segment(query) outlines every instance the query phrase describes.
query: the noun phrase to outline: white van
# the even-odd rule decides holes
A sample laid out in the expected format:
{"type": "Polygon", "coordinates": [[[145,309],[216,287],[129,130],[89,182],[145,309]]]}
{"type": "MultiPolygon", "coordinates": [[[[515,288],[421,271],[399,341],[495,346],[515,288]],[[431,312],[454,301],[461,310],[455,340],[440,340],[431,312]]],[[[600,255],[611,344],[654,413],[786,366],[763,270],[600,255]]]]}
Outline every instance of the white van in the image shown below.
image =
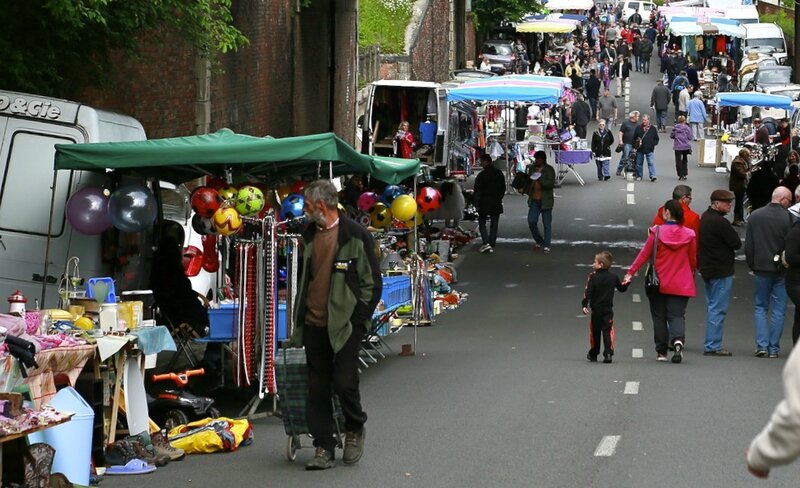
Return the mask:
{"type": "Polygon", "coordinates": [[[75,102],[16,92],[0,91],[0,301],[18,289],[28,298],[31,309],[34,299],[46,297],[42,307],[51,308],[57,306],[59,281],[71,256],[78,256],[81,277],[108,276],[102,268],[101,237],[79,234],[66,222],[65,209],[69,196],[80,187],[102,183],[101,176],[87,172],[61,170],[54,175],[54,144],[143,140],[146,136],[142,125],[132,117],[97,109],[75,102]],[[45,264],[51,197],[54,211],[48,260],[45,264]],[[55,192],[50,192],[55,182],[55,192]]]}
{"type": "Polygon", "coordinates": [[[656,7],[655,3],[643,0],[623,0],[619,3],[622,7],[622,19],[619,19],[626,22],[631,17],[637,10],[642,17],[643,23],[647,23],[650,18],[651,11],[655,9],[656,7]]]}
{"type": "Polygon", "coordinates": [[[746,35],[744,40],[743,49],[744,53],[756,51],[760,53],[773,55],[779,64],[785,64],[788,56],[784,34],[781,28],[773,23],[752,23],[744,25],[746,35]]]}
{"type": "Polygon", "coordinates": [[[723,9],[719,9],[724,12],[724,17],[733,20],[737,20],[743,26],[747,24],[754,24],[759,23],[759,15],[755,5],[745,5],[747,6],[726,7],[723,9]]]}
{"type": "Polygon", "coordinates": [[[421,142],[431,142],[420,140],[420,125],[429,120],[437,125],[430,155],[421,158],[424,162],[441,167],[445,166],[444,155],[447,117],[446,89],[438,83],[425,81],[397,80],[379,80],[371,84],[363,118],[361,119],[362,147],[368,154],[390,156],[393,152],[393,139],[403,118],[409,122],[410,130],[421,147],[421,142]]]}

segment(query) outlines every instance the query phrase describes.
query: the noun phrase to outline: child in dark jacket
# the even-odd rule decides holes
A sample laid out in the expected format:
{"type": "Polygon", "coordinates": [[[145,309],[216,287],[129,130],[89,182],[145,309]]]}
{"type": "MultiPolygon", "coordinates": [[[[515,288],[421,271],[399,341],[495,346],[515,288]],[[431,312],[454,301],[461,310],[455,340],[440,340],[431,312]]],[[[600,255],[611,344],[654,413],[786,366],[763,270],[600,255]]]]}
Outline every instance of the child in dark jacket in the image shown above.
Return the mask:
{"type": "Polygon", "coordinates": [[[603,354],[603,363],[611,363],[614,352],[613,303],[615,289],[623,292],[627,290],[629,284],[623,284],[617,275],[609,271],[613,258],[610,252],[602,251],[594,257],[593,270],[588,277],[582,303],[582,310],[584,314],[591,314],[590,323],[590,349],[586,358],[591,362],[597,362],[600,349],[600,337],[602,333],[604,348],[603,354]]]}

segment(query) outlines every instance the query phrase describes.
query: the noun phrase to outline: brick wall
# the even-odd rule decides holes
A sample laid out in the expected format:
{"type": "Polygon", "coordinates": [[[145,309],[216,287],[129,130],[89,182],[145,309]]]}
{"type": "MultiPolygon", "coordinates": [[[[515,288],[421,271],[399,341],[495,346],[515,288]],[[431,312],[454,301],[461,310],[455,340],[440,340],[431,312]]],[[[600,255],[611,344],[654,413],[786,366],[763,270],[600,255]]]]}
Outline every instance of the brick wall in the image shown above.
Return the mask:
{"type": "Polygon", "coordinates": [[[442,82],[449,78],[450,49],[449,34],[450,12],[450,0],[432,0],[421,22],[417,37],[410,49],[411,79],[442,82]]]}

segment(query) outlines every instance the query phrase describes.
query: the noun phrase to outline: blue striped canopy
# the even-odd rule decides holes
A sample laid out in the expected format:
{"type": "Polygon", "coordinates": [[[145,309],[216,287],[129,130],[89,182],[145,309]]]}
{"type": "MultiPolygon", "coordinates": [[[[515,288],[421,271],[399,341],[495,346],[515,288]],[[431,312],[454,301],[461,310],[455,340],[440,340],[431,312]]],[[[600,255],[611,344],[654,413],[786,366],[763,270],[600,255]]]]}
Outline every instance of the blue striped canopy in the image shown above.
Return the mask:
{"type": "Polygon", "coordinates": [[[725,92],[723,93],[718,93],[715,98],[717,102],[721,107],[728,106],[752,106],[776,108],[786,110],[791,113],[796,109],[792,104],[792,99],[786,96],[772,95],[756,92],[725,92]]]}

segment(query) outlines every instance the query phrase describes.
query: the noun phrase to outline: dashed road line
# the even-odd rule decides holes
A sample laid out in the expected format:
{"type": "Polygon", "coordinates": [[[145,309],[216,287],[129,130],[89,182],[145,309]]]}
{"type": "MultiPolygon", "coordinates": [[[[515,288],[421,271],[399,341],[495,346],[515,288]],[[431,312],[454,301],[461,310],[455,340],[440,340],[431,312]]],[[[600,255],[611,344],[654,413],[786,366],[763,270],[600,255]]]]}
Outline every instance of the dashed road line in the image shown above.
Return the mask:
{"type": "Polygon", "coordinates": [[[628,219],[627,222],[628,227],[634,227],[634,224],[633,219],[628,219]]]}
{"type": "Polygon", "coordinates": [[[621,438],[621,436],[617,435],[608,435],[603,437],[594,452],[594,456],[599,457],[609,457],[614,455],[616,450],[617,445],[621,438]]]}
{"type": "Polygon", "coordinates": [[[641,298],[640,294],[635,293],[633,294],[632,295],[632,302],[635,303],[639,303],[641,302],[641,298]]]}
{"type": "Polygon", "coordinates": [[[626,200],[628,205],[635,205],[635,196],[633,193],[629,193],[627,194],[626,195],[626,200]]]}
{"type": "Polygon", "coordinates": [[[639,394],[639,387],[640,383],[637,381],[630,381],[625,384],[624,394],[635,395],[639,394]]]}
{"type": "Polygon", "coordinates": [[[626,184],[626,191],[629,192],[634,192],[635,186],[636,185],[632,182],[630,182],[626,184]]]}
{"type": "Polygon", "coordinates": [[[634,348],[633,350],[632,348],[632,357],[635,358],[643,358],[643,349],[638,348],[634,348]]]}
{"type": "Polygon", "coordinates": [[[643,329],[643,323],[639,321],[632,321],[632,329],[635,331],[642,331],[643,329]]]}

